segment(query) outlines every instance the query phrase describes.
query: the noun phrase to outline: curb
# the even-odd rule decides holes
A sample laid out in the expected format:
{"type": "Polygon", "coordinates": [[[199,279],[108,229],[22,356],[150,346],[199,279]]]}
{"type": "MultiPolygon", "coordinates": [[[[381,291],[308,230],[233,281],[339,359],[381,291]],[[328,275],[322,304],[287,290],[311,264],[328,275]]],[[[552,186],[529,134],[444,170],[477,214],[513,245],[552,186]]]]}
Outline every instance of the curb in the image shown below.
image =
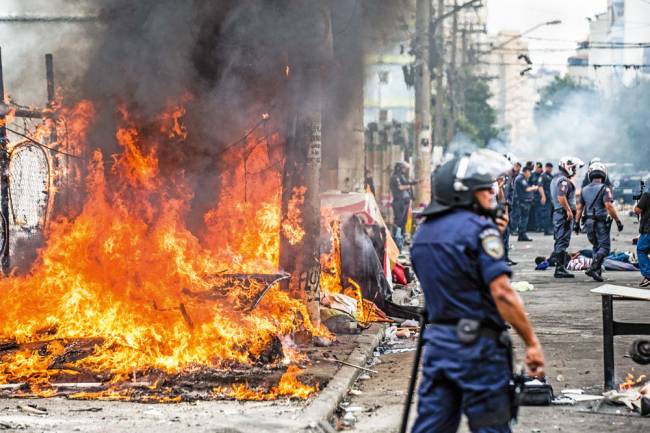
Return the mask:
{"type": "MultiPolygon", "coordinates": [[[[346,396],[349,389],[354,383],[361,373],[359,369],[353,367],[342,365],[338,371],[323,390],[319,394],[306,408],[300,416],[310,425],[304,427],[312,431],[316,427],[326,432],[333,431],[329,421],[332,417],[342,399],[346,396]]],[[[362,366],[365,366],[368,360],[372,357],[375,350],[381,342],[385,333],[385,326],[379,325],[374,333],[359,336],[358,346],[352,352],[346,360],[346,362],[362,366]]]]}

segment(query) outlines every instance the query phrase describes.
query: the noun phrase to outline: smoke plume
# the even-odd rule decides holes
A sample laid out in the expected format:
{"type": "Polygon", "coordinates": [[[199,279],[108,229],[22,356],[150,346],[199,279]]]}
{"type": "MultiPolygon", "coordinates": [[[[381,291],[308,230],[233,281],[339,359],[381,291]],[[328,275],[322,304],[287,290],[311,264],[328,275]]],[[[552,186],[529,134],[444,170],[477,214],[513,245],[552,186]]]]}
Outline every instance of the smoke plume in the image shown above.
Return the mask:
{"type": "Polygon", "coordinates": [[[522,151],[522,156],[530,156],[538,160],[549,160],[555,162],[564,155],[576,156],[587,162],[596,156],[609,163],[631,163],[639,170],[647,171],[650,167],[650,158],[647,148],[647,138],[650,131],[647,121],[650,115],[650,83],[644,82],[633,88],[621,88],[610,96],[603,95],[594,89],[584,89],[570,91],[554,99],[563,101],[556,107],[545,107],[544,113],[536,115],[536,131],[530,135],[522,151]]]}

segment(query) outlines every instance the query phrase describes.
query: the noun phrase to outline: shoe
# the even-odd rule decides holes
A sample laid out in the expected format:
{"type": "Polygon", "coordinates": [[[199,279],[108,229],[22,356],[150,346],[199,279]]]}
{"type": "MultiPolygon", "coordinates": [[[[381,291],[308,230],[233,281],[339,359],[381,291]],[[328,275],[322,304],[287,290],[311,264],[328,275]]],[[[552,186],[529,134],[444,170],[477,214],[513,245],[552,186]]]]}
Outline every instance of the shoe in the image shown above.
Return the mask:
{"type": "Polygon", "coordinates": [[[557,265],[555,269],[554,278],[560,278],[564,279],[575,278],[575,275],[567,271],[565,267],[561,265],[557,265]]]}
{"type": "Polygon", "coordinates": [[[509,259],[507,259],[506,262],[509,266],[515,266],[519,263],[513,261],[509,259]]]}
{"type": "Polygon", "coordinates": [[[521,242],[531,242],[534,240],[530,238],[529,237],[525,235],[523,236],[518,237],[518,241],[521,242]]]}
{"type": "Polygon", "coordinates": [[[650,279],[646,278],[644,278],[644,279],[639,285],[639,287],[644,288],[650,288],[650,279]]]}
{"type": "Polygon", "coordinates": [[[601,274],[601,272],[591,268],[585,272],[585,274],[593,279],[598,282],[604,282],[604,280],[601,274]]]}

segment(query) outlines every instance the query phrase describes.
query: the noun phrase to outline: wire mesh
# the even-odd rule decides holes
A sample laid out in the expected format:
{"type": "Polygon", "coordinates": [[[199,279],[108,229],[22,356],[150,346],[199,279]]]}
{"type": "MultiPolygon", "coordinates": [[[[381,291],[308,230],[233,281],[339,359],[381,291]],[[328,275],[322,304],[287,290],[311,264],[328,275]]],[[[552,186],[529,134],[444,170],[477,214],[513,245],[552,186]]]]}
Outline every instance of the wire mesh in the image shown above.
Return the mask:
{"type": "Polygon", "coordinates": [[[14,148],[10,156],[9,173],[11,218],[10,224],[25,230],[43,229],[46,220],[49,198],[49,163],[46,153],[38,146],[27,143],[14,148]]]}

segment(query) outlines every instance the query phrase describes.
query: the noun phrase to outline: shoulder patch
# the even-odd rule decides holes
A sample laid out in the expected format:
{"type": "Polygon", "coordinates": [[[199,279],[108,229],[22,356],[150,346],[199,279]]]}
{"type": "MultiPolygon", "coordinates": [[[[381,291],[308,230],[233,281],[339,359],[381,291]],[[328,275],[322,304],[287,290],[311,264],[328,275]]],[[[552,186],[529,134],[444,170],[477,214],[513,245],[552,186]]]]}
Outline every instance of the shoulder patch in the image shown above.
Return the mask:
{"type": "Polygon", "coordinates": [[[493,236],[501,237],[501,234],[496,228],[492,227],[487,227],[480,232],[479,237],[482,240],[488,237],[493,236]]]}
{"type": "Polygon", "coordinates": [[[481,240],[481,244],[484,251],[491,257],[496,260],[500,260],[504,257],[505,253],[502,237],[501,233],[496,229],[491,227],[485,229],[481,232],[479,236],[481,240]]]}

